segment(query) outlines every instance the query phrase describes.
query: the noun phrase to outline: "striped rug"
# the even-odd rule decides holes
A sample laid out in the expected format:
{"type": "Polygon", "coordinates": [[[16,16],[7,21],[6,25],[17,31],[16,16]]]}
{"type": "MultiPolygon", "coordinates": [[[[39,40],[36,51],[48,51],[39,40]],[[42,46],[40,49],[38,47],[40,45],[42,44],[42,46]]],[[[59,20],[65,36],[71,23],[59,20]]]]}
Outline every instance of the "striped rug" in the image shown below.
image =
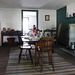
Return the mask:
{"type": "MultiPolygon", "coordinates": [[[[25,56],[22,56],[21,62],[18,64],[18,58],[20,50],[21,49],[12,49],[11,48],[10,53],[9,59],[7,67],[5,74],[6,75],[75,75],[75,66],[70,63],[56,53],[53,53],[53,58],[55,70],[53,73],[52,68],[52,66],[48,64],[47,53],[46,53],[44,57],[45,57],[44,60],[45,60],[44,63],[43,68],[43,72],[39,72],[41,71],[41,66],[39,65],[35,67],[34,63],[32,64],[30,59],[27,55],[27,59],[26,60],[25,56]]],[[[35,56],[34,52],[35,53],[33,49],[32,51],[33,58],[34,60],[34,54],[35,56]]],[[[25,53],[24,51],[23,54],[25,53]]]]}

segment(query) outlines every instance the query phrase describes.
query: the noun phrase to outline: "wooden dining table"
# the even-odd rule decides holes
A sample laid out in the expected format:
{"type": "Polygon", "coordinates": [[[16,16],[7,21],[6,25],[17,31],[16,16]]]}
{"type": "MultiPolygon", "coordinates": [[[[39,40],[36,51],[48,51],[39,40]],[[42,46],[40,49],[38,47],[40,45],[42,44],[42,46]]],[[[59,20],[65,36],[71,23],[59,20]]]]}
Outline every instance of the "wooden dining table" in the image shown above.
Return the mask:
{"type": "Polygon", "coordinates": [[[35,46],[35,67],[37,64],[37,48],[39,45],[39,39],[38,38],[34,39],[33,36],[31,40],[31,38],[29,39],[28,35],[27,37],[25,36],[21,36],[23,42],[28,42],[30,44],[34,44],[35,46]]]}

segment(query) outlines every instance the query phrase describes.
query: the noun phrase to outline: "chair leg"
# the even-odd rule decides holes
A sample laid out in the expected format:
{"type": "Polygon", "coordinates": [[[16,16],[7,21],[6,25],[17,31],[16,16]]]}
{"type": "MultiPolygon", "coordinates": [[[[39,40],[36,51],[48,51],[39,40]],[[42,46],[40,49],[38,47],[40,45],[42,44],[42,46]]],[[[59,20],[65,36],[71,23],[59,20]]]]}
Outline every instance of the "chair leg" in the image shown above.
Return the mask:
{"type": "Polygon", "coordinates": [[[53,60],[51,57],[51,59],[53,70],[54,72],[54,67],[53,60]]]}
{"type": "Polygon", "coordinates": [[[51,62],[53,69],[54,72],[54,66],[53,61],[52,52],[51,54],[51,62]]]}
{"type": "Polygon", "coordinates": [[[43,70],[43,62],[44,52],[42,52],[41,63],[41,73],[43,70]]]}
{"type": "Polygon", "coordinates": [[[39,50],[39,52],[38,56],[39,54],[38,59],[38,64],[39,64],[40,52],[39,50]]]}
{"type": "Polygon", "coordinates": [[[49,64],[50,66],[50,51],[48,51],[48,56],[49,64]]]}
{"type": "Polygon", "coordinates": [[[20,63],[22,52],[22,48],[20,51],[18,63],[20,63]]]}
{"type": "Polygon", "coordinates": [[[51,57],[51,64],[53,68],[53,72],[54,71],[54,67],[52,55],[52,51],[51,54],[49,50],[48,53],[49,64],[50,66],[50,57],[51,57]],[[51,56],[50,56],[50,55],[51,55],[51,56]]]}
{"type": "Polygon", "coordinates": [[[33,64],[33,61],[30,49],[29,48],[29,54],[32,62],[33,64]]]}

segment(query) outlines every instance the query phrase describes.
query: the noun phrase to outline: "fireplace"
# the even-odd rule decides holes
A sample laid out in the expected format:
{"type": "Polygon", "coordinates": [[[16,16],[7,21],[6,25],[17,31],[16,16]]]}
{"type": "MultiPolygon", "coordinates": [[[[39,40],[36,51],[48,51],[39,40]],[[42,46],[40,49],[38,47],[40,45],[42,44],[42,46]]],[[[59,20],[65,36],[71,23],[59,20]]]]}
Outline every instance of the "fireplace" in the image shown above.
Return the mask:
{"type": "Polygon", "coordinates": [[[69,45],[70,47],[71,43],[75,43],[75,24],[69,24],[70,29],[69,30],[69,45]]]}

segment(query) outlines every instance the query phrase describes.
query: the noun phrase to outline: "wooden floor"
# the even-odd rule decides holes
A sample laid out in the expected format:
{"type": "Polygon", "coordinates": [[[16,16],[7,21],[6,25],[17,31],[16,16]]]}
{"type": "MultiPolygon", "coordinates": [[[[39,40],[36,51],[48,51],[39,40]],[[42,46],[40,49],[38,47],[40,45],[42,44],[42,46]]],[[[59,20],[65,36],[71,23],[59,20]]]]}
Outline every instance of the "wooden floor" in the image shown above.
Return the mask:
{"type": "Polygon", "coordinates": [[[55,49],[56,54],[57,53],[68,61],[74,65],[75,65],[75,56],[71,55],[71,54],[64,51],[61,49],[60,51],[60,48],[64,48],[65,50],[69,50],[67,49],[63,46],[58,45],[54,47],[58,49],[55,49]]]}
{"type": "Polygon", "coordinates": [[[4,75],[4,71],[5,72],[8,61],[10,49],[7,47],[0,47],[0,75],[4,75]]]}
{"type": "MultiPolygon", "coordinates": [[[[2,62],[3,61],[4,62],[4,61],[6,62],[6,63],[3,63],[3,66],[2,63],[0,63],[0,75],[4,75],[5,69],[6,69],[7,63],[8,61],[9,52],[10,51],[9,48],[4,48],[4,47],[3,48],[0,48],[0,62],[2,62]],[[2,60],[3,57],[5,57],[6,59],[4,59],[2,60]],[[4,60],[7,60],[7,61],[4,60]],[[2,57],[2,56],[4,56],[2,57]],[[6,54],[5,54],[6,53],[6,54]]],[[[63,48],[63,46],[59,46],[59,45],[55,46],[55,53],[56,53],[75,66],[75,57],[68,53],[64,51],[62,49],[60,49],[62,47],[63,48]]],[[[63,75],[65,75],[64,73],[63,75]]],[[[10,74],[9,74],[10,75],[10,74]]],[[[69,74],[70,75],[70,74],[69,74]]]]}

